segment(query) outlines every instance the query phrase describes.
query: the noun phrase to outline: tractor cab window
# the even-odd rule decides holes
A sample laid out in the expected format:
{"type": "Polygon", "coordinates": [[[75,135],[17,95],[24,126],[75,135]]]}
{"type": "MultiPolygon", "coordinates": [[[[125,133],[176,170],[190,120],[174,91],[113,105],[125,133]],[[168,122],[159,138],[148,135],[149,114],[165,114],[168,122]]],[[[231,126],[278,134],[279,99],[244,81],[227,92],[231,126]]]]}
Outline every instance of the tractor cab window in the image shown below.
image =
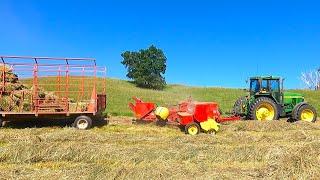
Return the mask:
{"type": "Polygon", "coordinates": [[[262,91],[267,91],[268,92],[269,91],[268,80],[262,80],[262,88],[261,86],[262,91]]]}
{"type": "Polygon", "coordinates": [[[280,84],[279,80],[270,80],[271,91],[280,91],[280,84]]]}
{"type": "Polygon", "coordinates": [[[258,79],[253,79],[252,81],[251,79],[250,88],[250,92],[255,93],[259,92],[260,90],[260,84],[258,79]]]}

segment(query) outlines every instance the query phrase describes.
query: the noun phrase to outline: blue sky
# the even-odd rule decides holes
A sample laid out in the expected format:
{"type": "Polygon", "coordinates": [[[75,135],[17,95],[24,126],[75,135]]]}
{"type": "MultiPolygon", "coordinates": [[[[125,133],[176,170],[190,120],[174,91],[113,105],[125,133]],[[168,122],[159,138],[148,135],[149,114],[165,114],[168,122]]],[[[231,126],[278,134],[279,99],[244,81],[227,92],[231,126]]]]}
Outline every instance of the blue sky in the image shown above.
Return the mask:
{"type": "Polygon", "coordinates": [[[249,76],[275,74],[286,78],[286,87],[291,88],[299,88],[303,87],[299,77],[302,71],[309,71],[320,66],[320,5],[319,1],[297,0],[225,0],[209,1],[199,0],[195,1],[181,0],[144,1],[140,0],[131,1],[117,0],[105,1],[85,0],[81,1],[5,0],[0,0],[0,54],[7,55],[51,56],[68,57],[95,57],[99,64],[107,66],[109,77],[125,79],[126,71],[121,63],[121,52],[128,50],[138,50],[142,48],[146,48],[152,44],[164,50],[167,57],[167,71],[165,75],[167,82],[173,83],[203,86],[246,87],[245,81],[249,76]]]}

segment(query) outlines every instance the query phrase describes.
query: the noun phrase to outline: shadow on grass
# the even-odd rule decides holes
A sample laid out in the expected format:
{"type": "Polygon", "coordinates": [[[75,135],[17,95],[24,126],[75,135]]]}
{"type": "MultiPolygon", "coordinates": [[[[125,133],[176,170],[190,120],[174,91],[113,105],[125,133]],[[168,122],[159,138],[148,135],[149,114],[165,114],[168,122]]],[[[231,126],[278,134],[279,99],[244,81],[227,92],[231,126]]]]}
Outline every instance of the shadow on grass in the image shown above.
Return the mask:
{"type": "MultiPolygon", "coordinates": [[[[30,119],[32,120],[18,121],[9,121],[5,122],[3,127],[6,128],[18,129],[33,128],[56,128],[73,127],[73,124],[74,120],[72,119],[55,120],[53,119],[30,119]]],[[[93,127],[102,127],[109,124],[109,121],[107,120],[94,120],[93,123],[93,127]]]]}
{"type": "Polygon", "coordinates": [[[138,120],[134,119],[132,122],[133,124],[138,125],[146,125],[151,124],[157,126],[161,128],[162,127],[167,127],[175,129],[179,129],[181,132],[185,132],[185,127],[182,125],[177,124],[179,123],[171,123],[167,121],[150,121],[138,120]]]}

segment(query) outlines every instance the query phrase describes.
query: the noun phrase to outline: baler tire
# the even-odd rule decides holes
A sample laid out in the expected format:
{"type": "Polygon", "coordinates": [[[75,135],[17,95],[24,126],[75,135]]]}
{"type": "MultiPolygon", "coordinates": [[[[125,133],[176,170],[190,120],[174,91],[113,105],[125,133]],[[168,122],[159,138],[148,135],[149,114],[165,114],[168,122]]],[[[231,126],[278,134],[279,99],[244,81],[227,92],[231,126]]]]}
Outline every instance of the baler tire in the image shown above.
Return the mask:
{"type": "Polygon", "coordinates": [[[243,103],[245,103],[247,100],[246,96],[244,96],[239,98],[238,98],[234,104],[232,112],[233,115],[239,115],[243,117],[244,116],[246,115],[242,112],[241,111],[243,103]]]}
{"type": "Polygon", "coordinates": [[[304,104],[306,105],[303,105],[298,109],[297,114],[297,120],[301,121],[314,122],[317,120],[317,113],[315,108],[309,104],[304,104]],[[303,112],[310,113],[312,114],[312,117],[309,117],[313,119],[303,120],[302,114],[305,113],[303,112]]]}
{"type": "Polygon", "coordinates": [[[86,130],[91,128],[93,123],[91,118],[87,116],[80,116],[76,118],[73,124],[73,128],[74,127],[80,130],[86,130]]]}
{"type": "Polygon", "coordinates": [[[271,105],[274,110],[274,116],[272,120],[278,120],[279,118],[279,111],[276,104],[271,98],[265,97],[260,97],[256,99],[255,102],[254,102],[250,105],[248,117],[251,120],[258,120],[256,113],[256,112],[259,107],[260,106],[264,103],[266,103],[270,105],[271,105]]]}
{"type": "Polygon", "coordinates": [[[0,118],[0,128],[4,126],[3,125],[4,121],[0,118]]]}
{"type": "Polygon", "coordinates": [[[191,123],[185,126],[185,133],[191,135],[196,135],[200,133],[201,129],[199,125],[200,124],[198,124],[194,122],[192,123],[191,123]],[[189,128],[194,128],[196,129],[193,129],[197,131],[195,133],[191,133],[191,129],[189,128]]]}

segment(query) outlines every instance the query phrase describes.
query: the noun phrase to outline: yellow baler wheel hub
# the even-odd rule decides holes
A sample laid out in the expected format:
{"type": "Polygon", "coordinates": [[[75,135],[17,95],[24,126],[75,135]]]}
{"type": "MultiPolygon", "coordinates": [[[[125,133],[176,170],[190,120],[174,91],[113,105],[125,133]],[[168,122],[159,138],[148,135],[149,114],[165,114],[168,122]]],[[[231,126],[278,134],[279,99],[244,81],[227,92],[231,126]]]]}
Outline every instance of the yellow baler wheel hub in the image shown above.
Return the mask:
{"type": "Polygon", "coordinates": [[[312,122],[314,118],[314,112],[312,110],[308,109],[304,109],[301,113],[301,117],[300,117],[302,121],[312,122]]]}
{"type": "Polygon", "coordinates": [[[193,135],[197,135],[199,130],[195,125],[193,125],[189,127],[188,130],[188,134],[193,135]]]}
{"type": "Polygon", "coordinates": [[[257,120],[262,121],[269,121],[274,119],[275,115],[275,110],[273,106],[270,104],[265,102],[261,104],[260,104],[256,111],[256,114],[257,120]]]}

